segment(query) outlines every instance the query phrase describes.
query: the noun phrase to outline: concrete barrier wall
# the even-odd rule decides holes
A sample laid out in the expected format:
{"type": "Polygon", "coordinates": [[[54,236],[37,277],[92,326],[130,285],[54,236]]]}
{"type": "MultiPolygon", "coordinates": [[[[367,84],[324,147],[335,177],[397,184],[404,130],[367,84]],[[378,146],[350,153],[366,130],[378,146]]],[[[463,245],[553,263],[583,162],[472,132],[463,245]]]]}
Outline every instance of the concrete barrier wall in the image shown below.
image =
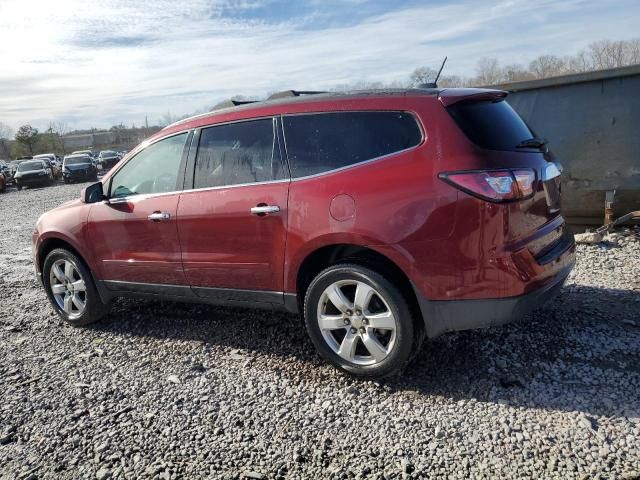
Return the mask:
{"type": "Polygon", "coordinates": [[[508,101],[538,135],[548,139],[552,150],[564,167],[563,196],[563,214],[573,223],[602,223],[606,190],[616,190],[614,212],[617,217],[632,210],[640,210],[640,65],[597,72],[501,85],[496,87],[510,91],[508,101]]]}

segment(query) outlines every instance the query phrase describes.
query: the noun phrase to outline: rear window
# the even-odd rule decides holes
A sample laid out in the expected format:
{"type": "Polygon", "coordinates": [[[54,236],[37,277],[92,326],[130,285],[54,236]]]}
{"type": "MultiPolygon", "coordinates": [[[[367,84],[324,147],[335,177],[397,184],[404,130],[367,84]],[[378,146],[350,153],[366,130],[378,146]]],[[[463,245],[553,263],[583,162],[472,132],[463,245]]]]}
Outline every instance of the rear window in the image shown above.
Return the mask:
{"type": "Polygon", "coordinates": [[[508,151],[519,151],[516,147],[520,142],[535,137],[527,125],[506,101],[493,102],[489,101],[482,102],[463,102],[452,105],[447,109],[458,125],[472,142],[484,149],[508,151]]]}
{"type": "Polygon", "coordinates": [[[343,112],[285,116],[283,120],[288,155],[292,177],[297,178],[325,172],[404,150],[418,145],[422,139],[422,133],[414,117],[408,112],[343,112]]]}

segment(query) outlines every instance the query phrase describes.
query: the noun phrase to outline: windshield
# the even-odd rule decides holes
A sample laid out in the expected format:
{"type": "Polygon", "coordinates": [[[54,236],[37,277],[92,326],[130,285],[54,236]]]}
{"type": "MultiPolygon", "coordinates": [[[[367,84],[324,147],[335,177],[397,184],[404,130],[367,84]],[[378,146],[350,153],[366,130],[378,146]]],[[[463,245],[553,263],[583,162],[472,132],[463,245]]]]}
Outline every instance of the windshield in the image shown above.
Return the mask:
{"type": "Polygon", "coordinates": [[[64,159],[64,164],[67,165],[86,164],[91,162],[90,158],[86,156],[78,156],[76,157],[68,157],[64,159]]]}
{"type": "Polygon", "coordinates": [[[41,161],[27,161],[19,164],[17,170],[21,171],[40,170],[45,168],[44,163],[41,161]]]}

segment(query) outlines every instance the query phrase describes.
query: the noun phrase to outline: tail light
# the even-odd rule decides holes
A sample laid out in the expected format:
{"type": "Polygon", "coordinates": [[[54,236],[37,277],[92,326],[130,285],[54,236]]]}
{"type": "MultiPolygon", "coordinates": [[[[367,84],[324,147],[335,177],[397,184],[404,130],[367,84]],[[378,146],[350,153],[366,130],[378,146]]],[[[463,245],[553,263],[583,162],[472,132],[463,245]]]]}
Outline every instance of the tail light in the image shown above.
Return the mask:
{"type": "Polygon", "coordinates": [[[490,202],[506,202],[520,200],[528,197],[533,194],[536,176],[534,169],[506,169],[504,170],[485,170],[441,173],[439,177],[453,186],[469,194],[490,202]]]}

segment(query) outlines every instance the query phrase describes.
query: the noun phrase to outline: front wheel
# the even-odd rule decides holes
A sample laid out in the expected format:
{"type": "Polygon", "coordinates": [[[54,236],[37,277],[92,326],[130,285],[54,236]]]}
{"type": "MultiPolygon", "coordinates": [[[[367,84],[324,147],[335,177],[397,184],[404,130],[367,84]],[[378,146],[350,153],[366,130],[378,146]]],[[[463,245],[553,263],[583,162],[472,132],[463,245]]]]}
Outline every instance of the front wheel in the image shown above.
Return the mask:
{"type": "Polygon", "coordinates": [[[304,310],[306,327],[310,337],[321,356],[338,368],[355,376],[365,378],[380,378],[399,372],[406,366],[419,346],[415,340],[419,335],[415,330],[411,310],[405,299],[395,286],[377,272],[356,264],[340,264],[322,271],[311,283],[305,297],[304,310]]]}
{"type": "Polygon", "coordinates": [[[83,261],[71,252],[65,249],[54,249],[47,256],[44,262],[42,274],[44,286],[48,297],[54,308],[62,319],[74,326],[83,326],[99,320],[107,311],[107,306],[101,301],[90,273],[83,261]]]}
{"type": "Polygon", "coordinates": [[[22,190],[22,185],[17,184],[16,187],[18,191],[22,190]]]}

